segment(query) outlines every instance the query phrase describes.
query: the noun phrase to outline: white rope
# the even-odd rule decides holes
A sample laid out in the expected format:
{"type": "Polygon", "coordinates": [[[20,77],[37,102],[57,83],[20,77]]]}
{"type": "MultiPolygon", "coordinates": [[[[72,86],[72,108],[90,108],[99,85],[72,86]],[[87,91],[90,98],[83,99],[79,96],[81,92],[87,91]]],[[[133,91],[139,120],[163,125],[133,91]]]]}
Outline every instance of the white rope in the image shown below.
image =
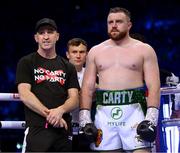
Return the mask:
{"type": "Polygon", "coordinates": [[[176,87],[164,87],[162,88],[161,89],[161,95],[166,95],[173,94],[180,93],[180,89],[179,89],[176,87]]]}
{"type": "MultiPolygon", "coordinates": [[[[20,101],[19,94],[17,93],[0,93],[0,101],[20,101]]],[[[161,89],[161,95],[165,95],[172,94],[180,93],[180,89],[179,89],[176,87],[164,87],[162,88],[161,89]]]]}
{"type": "Polygon", "coordinates": [[[25,121],[0,121],[0,129],[25,129],[25,121]]]}
{"type": "MultiPolygon", "coordinates": [[[[17,93],[0,93],[0,101],[20,101],[19,94],[17,93]]],[[[161,95],[166,95],[171,94],[180,93],[180,89],[179,89],[176,87],[164,87],[162,88],[161,89],[161,95]]]]}
{"type": "Polygon", "coordinates": [[[0,101],[20,101],[19,96],[19,94],[17,93],[0,93],[0,101]]]}
{"type": "Polygon", "coordinates": [[[162,120],[162,123],[164,127],[173,126],[179,126],[180,128],[180,118],[175,118],[173,119],[168,119],[162,120]]]}

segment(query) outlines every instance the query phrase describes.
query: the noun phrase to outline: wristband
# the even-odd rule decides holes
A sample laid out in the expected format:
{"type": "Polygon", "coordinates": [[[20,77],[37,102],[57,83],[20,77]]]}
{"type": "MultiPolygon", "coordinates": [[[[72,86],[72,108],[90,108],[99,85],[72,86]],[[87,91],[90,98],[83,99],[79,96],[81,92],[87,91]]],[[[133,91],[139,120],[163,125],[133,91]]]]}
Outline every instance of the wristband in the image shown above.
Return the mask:
{"type": "Polygon", "coordinates": [[[81,109],[79,112],[79,123],[80,127],[86,127],[84,126],[88,123],[92,123],[90,110],[85,109],[81,109]]]}
{"type": "Polygon", "coordinates": [[[155,107],[148,107],[146,115],[145,120],[151,121],[154,126],[157,126],[159,113],[159,109],[155,107]]]}

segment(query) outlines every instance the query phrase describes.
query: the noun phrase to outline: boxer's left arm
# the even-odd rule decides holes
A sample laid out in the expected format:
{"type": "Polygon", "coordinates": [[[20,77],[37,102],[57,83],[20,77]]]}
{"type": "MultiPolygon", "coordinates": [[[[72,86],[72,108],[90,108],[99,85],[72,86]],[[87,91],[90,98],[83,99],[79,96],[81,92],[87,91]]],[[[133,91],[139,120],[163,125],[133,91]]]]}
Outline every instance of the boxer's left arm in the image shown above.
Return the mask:
{"type": "MultiPolygon", "coordinates": [[[[147,112],[145,118],[146,122],[147,121],[150,132],[152,130],[153,132],[153,128],[150,127],[156,127],[158,122],[159,111],[160,99],[160,82],[159,69],[158,62],[156,54],[154,50],[151,46],[147,45],[146,54],[145,52],[144,61],[143,71],[144,73],[144,79],[148,90],[147,105],[147,112]]],[[[154,130],[154,132],[154,136],[156,133],[154,130]]],[[[144,127],[145,126],[138,126],[140,127],[144,127]]],[[[155,136],[153,137],[155,140],[155,136]]],[[[144,122],[142,123],[143,125],[144,123],[144,122]]],[[[141,125],[141,123],[139,124],[141,125]]]]}
{"type": "Polygon", "coordinates": [[[146,119],[150,120],[154,123],[153,124],[157,125],[158,115],[158,111],[160,103],[160,80],[159,69],[158,62],[156,54],[154,50],[151,46],[148,45],[147,48],[146,53],[144,59],[144,64],[143,68],[144,72],[144,78],[148,91],[147,103],[148,111],[147,109],[146,119]],[[152,109],[149,109],[150,108],[152,109]]]}
{"type": "Polygon", "coordinates": [[[160,102],[160,82],[159,69],[157,57],[155,52],[153,48],[149,46],[147,48],[147,52],[144,59],[144,64],[143,68],[144,74],[144,79],[148,90],[147,105],[149,107],[154,107],[159,108],[160,102]]]}

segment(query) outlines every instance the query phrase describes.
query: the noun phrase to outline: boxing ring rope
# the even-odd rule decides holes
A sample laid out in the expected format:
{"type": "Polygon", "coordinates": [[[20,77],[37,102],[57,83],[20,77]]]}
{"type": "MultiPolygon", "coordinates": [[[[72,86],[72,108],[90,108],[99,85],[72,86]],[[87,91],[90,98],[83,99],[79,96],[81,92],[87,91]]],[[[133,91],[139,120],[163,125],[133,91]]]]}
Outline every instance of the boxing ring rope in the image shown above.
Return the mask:
{"type": "MultiPolygon", "coordinates": [[[[0,129],[24,129],[25,127],[25,121],[0,121],[0,129]]],[[[0,101],[20,101],[19,94],[17,93],[0,93],[0,101]]],[[[178,89],[175,87],[165,87],[161,88],[161,95],[166,95],[180,93],[180,89],[178,89]]],[[[172,126],[171,123],[174,124],[175,121],[176,123],[176,120],[173,121],[172,119],[167,119],[161,122],[164,124],[168,123],[167,126],[170,125],[172,126]]],[[[180,127],[180,121],[177,122],[180,127]]]]}
{"type": "MultiPolygon", "coordinates": [[[[0,93],[0,101],[20,101],[19,94],[17,93],[0,93]]],[[[180,89],[177,89],[177,87],[164,87],[162,88],[161,89],[161,95],[166,95],[171,94],[180,93],[180,89]]]]}
{"type": "Polygon", "coordinates": [[[19,94],[17,93],[0,93],[0,101],[20,101],[19,94]]]}
{"type": "Polygon", "coordinates": [[[166,95],[173,94],[180,93],[180,89],[179,89],[176,87],[164,87],[162,88],[161,89],[161,95],[166,95]]]}
{"type": "Polygon", "coordinates": [[[25,121],[0,121],[0,129],[25,129],[25,121]]]}

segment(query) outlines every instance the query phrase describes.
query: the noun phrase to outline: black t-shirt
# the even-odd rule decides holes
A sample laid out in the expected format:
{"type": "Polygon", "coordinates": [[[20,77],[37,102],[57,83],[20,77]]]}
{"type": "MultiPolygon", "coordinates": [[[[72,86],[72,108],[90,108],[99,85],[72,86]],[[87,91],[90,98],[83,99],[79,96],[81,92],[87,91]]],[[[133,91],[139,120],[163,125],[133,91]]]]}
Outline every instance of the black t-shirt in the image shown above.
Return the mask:
{"type": "MultiPolygon", "coordinates": [[[[50,108],[55,108],[63,104],[66,100],[68,95],[67,90],[71,88],[78,88],[79,90],[79,86],[77,77],[77,73],[75,67],[66,60],[60,56],[56,56],[56,58],[52,59],[48,59],[44,58],[41,56],[36,52],[35,52],[23,57],[22,57],[18,63],[16,73],[16,83],[17,85],[21,83],[27,83],[31,84],[31,90],[37,97],[47,108],[52,109],[50,108]]],[[[44,117],[43,117],[31,110],[27,107],[25,107],[25,113],[26,125],[29,126],[44,126],[46,121],[44,117]]],[[[68,120],[69,116],[69,114],[65,114],[63,117],[68,120]]]]}

